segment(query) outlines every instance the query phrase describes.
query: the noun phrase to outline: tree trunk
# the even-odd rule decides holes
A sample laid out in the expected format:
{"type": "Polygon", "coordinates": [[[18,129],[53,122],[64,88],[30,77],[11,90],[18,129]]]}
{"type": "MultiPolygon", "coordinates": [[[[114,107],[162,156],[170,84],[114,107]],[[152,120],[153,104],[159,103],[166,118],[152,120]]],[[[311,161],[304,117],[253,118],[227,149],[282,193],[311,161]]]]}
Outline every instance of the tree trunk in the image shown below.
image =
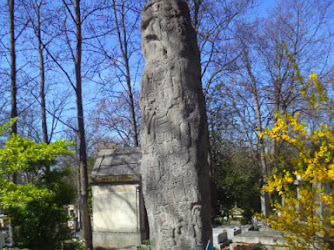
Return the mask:
{"type": "MultiPolygon", "coordinates": [[[[10,25],[9,23],[10,43],[10,49],[11,69],[10,77],[11,79],[11,117],[12,119],[17,118],[17,96],[16,75],[16,57],[15,44],[14,13],[14,0],[10,0],[8,1],[9,11],[9,19],[10,25]]],[[[12,124],[12,133],[17,134],[17,123],[12,124]]]]}
{"type": "MultiPolygon", "coordinates": [[[[9,23],[10,43],[10,47],[11,71],[10,75],[11,81],[11,119],[17,118],[17,96],[16,75],[16,59],[15,40],[14,15],[14,0],[10,0],[8,1],[9,13],[9,23]]],[[[9,225],[8,229],[9,233],[9,243],[12,247],[14,243],[13,238],[13,232],[14,230],[10,222],[9,225]]],[[[17,134],[17,122],[15,122],[12,126],[12,133],[17,134]]],[[[17,176],[15,172],[11,177],[13,182],[17,184],[17,176]]]]}
{"type": "Polygon", "coordinates": [[[44,60],[42,47],[41,28],[40,13],[41,3],[36,3],[36,9],[37,21],[36,34],[38,42],[38,51],[40,62],[40,98],[41,112],[42,126],[43,142],[47,144],[49,144],[48,134],[47,125],[46,113],[45,94],[45,75],[44,60]]]}
{"type": "MultiPolygon", "coordinates": [[[[251,67],[249,63],[248,53],[246,49],[244,47],[243,52],[243,57],[247,72],[251,80],[252,88],[253,100],[254,102],[257,125],[259,132],[262,133],[263,131],[262,123],[260,106],[258,98],[258,94],[257,85],[255,78],[252,72],[251,67]]],[[[260,156],[261,172],[263,180],[263,183],[266,184],[269,175],[268,168],[265,158],[265,146],[263,140],[264,139],[260,137],[258,141],[258,143],[260,150],[260,156]]],[[[261,211],[264,216],[268,218],[270,210],[270,205],[269,196],[267,193],[262,190],[261,191],[261,211]]]]}
{"type": "Polygon", "coordinates": [[[75,15],[76,37],[76,52],[75,65],[76,85],[75,91],[76,95],[77,115],[78,128],[79,148],[79,161],[80,165],[79,167],[80,189],[80,203],[82,218],[82,228],[84,236],[86,243],[87,249],[92,249],[92,240],[91,223],[89,211],[88,194],[88,178],[87,161],[86,142],[85,137],[84,116],[83,111],[82,88],[81,68],[82,46],[81,20],[80,11],[80,0],[75,0],[74,5],[75,15]]]}
{"type": "MultiPolygon", "coordinates": [[[[276,74],[275,79],[273,83],[274,92],[274,98],[273,96],[274,104],[273,110],[275,116],[279,111],[285,112],[287,110],[281,110],[281,107],[285,105],[283,105],[282,94],[282,87],[283,83],[281,77],[281,70],[283,57],[283,53],[282,48],[278,41],[277,33],[275,33],[274,43],[275,45],[275,54],[274,65],[276,72],[276,74]]],[[[278,150],[278,146],[276,140],[272,140],[272,146],[270,150],[270,153],[273,158],[273,159],[270,165],[271,169],[270,170],[274,169],[277,165],[275,161],[276,161],[277,158],[279,153],[278,150]]],[[[274,122],[276,123],[277,119],[274,115],[274,122]]]]}
{"type": "Polygon", "coordinates": [[[127,57],[125,61],[126,63],[126,72],[127,76],[126,78],[128,91],[129,105],[131,120],[132,129],[133,133],[133,142],[135,147],[138,147],[139,145],[137,128],[137,124],[135,115],[135,111],[133,97],[131,84],[130,75],[130,71],[128,59],[127,57]]]}
{"type": "Polygon", "coordinates": [[[129,62],[127,35],[125,21],[124,2],[122,2],[121,7],[121,24],[120,24],[118,19],[115,0],[113,0],[113,8],[118,39],[123,58],[125,66],[125,75],[126,79],[128,96],[129,110],[131,119],[132,133],[132,138],[134,146],[137,147],[139,146],[137,127],[137,124],[135,114],[135,109],[132,90],[131,83],[130,67],[129,62]],[[122,36],[121,34],[122,31],[122,36]]]}

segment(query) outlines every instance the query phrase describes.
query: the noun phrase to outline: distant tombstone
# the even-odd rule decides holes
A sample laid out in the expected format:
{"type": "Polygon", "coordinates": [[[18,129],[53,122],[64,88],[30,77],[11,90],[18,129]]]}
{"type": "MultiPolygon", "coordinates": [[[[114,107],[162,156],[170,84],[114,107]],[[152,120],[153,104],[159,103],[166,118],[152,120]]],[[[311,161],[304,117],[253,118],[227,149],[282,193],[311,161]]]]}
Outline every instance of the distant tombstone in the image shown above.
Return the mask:
{"type": "Polygon", "coordinates": [[[141,137],[143,192],[149,220],[151,247],[155,250],[164,249],[205,249],[206,244],[212,238],[209,178],[208,131],[205,104],[201,83],[201,72],[199,52],[195,32],[191,24],[188,7],[184,1],[178,0],[153,0],[144,7],[141,26],[142,40],[142,48],[146,64],[142,76],[140,100],[141,116],[141,137]]]}

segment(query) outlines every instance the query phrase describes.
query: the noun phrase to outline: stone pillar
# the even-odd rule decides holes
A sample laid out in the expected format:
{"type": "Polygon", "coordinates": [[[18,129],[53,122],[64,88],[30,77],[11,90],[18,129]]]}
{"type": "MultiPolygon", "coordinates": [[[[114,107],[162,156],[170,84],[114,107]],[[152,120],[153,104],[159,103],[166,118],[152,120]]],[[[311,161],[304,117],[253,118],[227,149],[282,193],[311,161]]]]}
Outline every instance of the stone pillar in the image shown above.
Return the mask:
{"type": "Polygon", "coordinates": [[[143,192],[149,220],[151,247],[155,250],[161,249],[166,250],[181,249],[188,250],[205,249],[207,242],[212,239],[210,188],[209,181],[209,144],[205,100],[202,92],[200,59],[195,32],[191,24],[188,7],[184,0],[153,0],[145,6],[141,23],[142,47],[146,65],[142,75],[140,100],[141,116],[141,136],[143,192]]]}

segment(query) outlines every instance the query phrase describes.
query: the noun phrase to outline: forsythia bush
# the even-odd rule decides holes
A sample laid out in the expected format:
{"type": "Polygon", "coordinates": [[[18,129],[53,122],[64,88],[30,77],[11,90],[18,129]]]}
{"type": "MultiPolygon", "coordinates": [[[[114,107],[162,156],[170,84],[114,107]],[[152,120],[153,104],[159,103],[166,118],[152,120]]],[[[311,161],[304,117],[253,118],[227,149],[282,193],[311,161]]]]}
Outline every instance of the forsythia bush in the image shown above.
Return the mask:
{"type": "MultiPolygon", "coordinates": [[[[273,203],[275,213],[270,218],[270,222],[273,228],[284,232],[285,238],[291,249],[305,249],[309,248],[322,249],[334,249],[334,160],[334,132],[332,124],[320,124],[316,130],[311,131],[306,124],[300,121],[299,114],[291,115],[287,113],[276,115],[276,122],[271,130],[267,131],[260,135],[276,140],[278,142],[284,142],[292,147],[297,156],[286,159],[281,159],[281,167],[275,170],[275,174],[270,178],[267,184],[263,189],[277,199],[273,203]]],[[[302,97],[307,98],[310,107],[317,111],[332,112],[325,90],[318,80],[317,75],[312,74],[306,84],[299,75],[299,81],[304,84],[301,93],[302,97]]],[[[323,117],[331,117],[328,114],[323,117]]]]}

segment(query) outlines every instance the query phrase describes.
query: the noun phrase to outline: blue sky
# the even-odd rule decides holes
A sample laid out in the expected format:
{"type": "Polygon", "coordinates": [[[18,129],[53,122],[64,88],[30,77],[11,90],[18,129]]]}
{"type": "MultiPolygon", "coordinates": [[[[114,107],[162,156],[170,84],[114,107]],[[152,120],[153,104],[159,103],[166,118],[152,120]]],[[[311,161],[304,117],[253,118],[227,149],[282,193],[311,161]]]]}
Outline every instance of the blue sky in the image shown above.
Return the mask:
{"type": "Polygon", "coordinates": [[[254,3],[258,6],[253,9],[253,10],[249,12],[249,15],[255,17],[266,17],[268,14],[268,10],[276,6],[279,1],[277,0],[259,0],[254,3]]]}

